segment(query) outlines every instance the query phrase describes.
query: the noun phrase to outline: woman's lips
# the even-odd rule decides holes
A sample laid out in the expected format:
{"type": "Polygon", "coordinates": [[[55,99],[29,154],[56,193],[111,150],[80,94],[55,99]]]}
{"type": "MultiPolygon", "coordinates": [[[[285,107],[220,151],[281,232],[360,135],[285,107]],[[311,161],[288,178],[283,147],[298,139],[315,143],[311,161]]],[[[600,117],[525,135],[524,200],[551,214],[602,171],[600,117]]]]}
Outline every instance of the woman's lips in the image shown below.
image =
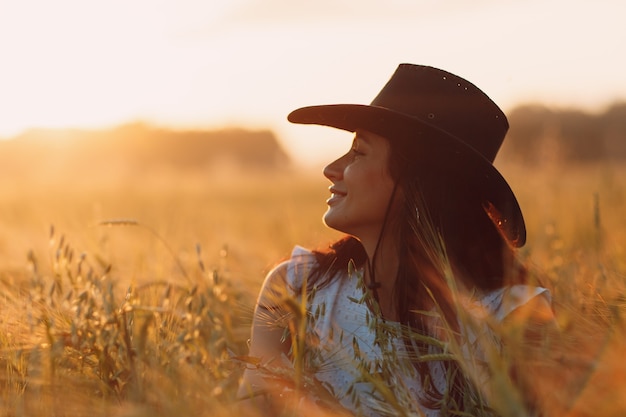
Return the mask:
{"type": "Polygon", "coordinates": [[[328,205],[331,205],[335,203],[341,199],[346,196],[347,193],[338,190],[334,188],[330,188],[331,195],[329,199],[326,201],[328,205]]]}

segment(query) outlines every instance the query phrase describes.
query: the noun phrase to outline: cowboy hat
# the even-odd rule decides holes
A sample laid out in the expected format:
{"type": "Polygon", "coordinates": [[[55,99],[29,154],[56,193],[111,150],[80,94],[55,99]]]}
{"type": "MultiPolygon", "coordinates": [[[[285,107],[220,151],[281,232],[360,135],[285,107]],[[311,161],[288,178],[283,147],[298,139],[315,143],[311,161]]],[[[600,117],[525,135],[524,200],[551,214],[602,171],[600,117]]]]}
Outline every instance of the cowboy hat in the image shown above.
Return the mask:
{"type": "Polygon", "coordinates": [[[465,170],[464,181],[471,179],[471,184],[480,198],[486,213],[503,235],[513,246],[522,247],[527,237],[523,216],[516,198],[509,185],[493,164],[509,126],[505,115],[491,99],[472,83],[456,75],[433,67],[402,63],[370,105],[344,104],[309,106],[296,109],[287,116],[292,123],[325,125],[353,132],[362,129],[383,136],[392,141],[399,131],[412,134],[415,140],[422,141],[435,149],[450,149],[455,156],[455,161],[462,161],[465,170]]]}

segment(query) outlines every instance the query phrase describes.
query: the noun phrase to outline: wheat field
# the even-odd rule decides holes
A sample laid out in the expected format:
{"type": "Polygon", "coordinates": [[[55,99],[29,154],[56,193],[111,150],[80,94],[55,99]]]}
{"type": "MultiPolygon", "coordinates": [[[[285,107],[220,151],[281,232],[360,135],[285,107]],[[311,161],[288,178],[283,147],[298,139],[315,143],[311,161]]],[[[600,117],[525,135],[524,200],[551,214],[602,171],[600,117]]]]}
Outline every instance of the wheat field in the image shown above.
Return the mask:
{"type": "MultiPolygon", "coordinates": [[[[289,171],[276,174],[240,175],[233,171],[200,175],[171,173],[96,181],[29,182],[14,178],[0,179],[0,282],[2,298],[0,317],[0,411],[6,416],[106,416],[233,415],[238,406],[235,395],[247,339],[255,297],[265,273],[297,244],[309,247],[324,246],[340,235],[323,227],[321,220],[327,196],[327,183],[320,173],[289,171]]],[[[582,167],[560,166],[543,167],[501,166],[519,198],[528,226],[528,245],[519,254],[553,293],[555,310],[562,333],[559,344],[552,345],[534,382],[545,416],[614,416],[626,414],[626,335],[626,167],[600,164],[582,167]]],[[[499,403],[497,410],[502,415],[526,415],[516,404],[499,403]]]]}

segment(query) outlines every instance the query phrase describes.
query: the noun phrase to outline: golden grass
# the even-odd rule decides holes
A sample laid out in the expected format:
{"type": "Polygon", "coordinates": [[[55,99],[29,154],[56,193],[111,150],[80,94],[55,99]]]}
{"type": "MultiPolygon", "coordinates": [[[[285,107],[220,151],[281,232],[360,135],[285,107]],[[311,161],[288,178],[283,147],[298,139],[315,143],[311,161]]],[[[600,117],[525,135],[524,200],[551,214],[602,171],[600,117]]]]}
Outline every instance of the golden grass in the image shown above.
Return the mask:
{"type": "MultiPolygon", "coordinates": [[[[287,256],[294,244],[321,247],[339,235],[322,227],[321,220],[327,194],[325,179],[300,173],[238,177],[231,174],[218,177],[179,177],[171,173],[158,177],[126,179],[94,184],[32,184],[6,179],[0,182],[0,282],[3,300],[0,315],[0,412],[4,415],[151,415],[231,415],[240,366],[232,357],[245,354],[250,315],[263,275],[276,261],[287,256]]],[[[528,169],[521,167],[502,167],[524,209],[530,237],[522,253],[535,272],[552,291],[563,337],[545,356],[534,384],[547,416],[621,416],[626,410],[624,349],[626,318],[626,168],[603,165],[573,168],[528,169]]],[[[510,410],[501,410],[506,415],[520,415],[510,410]]]]}

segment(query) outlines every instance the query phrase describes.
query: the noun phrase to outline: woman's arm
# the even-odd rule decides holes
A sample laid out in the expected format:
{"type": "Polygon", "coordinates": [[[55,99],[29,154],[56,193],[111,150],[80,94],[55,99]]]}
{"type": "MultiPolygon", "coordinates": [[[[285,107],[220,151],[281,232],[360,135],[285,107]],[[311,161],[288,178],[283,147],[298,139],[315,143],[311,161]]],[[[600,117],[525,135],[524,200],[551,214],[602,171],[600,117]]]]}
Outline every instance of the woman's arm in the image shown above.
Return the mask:
{"type": "Polygon", "coordinates": [[[288,263],[284,262],[275,267],[266,277],[260,292],[255,309],[252,323],[248,364],[239,387],[238,394],[242,407],[253,412],[272,415],[276,406],[280,406],[280,394],[285,387],[280,378],[280,369],[290,369],[291,364],[287,357],[290,347],[290,337],[286,333],[289,317],[288,313],[282,306],[285,298],[289,296],[287,282],[287,269],[288,263]]]}
{"type": "Polygon", "coordinates": [[[513,326],[513,328],[518,329],[522,332],[521,336],[525,344],[529,344],[535,346],[540,346],[544,344],[548,337],[554,336],[554,332],[558,331],[558,326],[552,306],[547,298],[541,295],[537,295],[513,310],[507,315],[504,321],[505,325],[513,326]]]}
{"type": "Polygon", "coordinates": [[[554,381],[554,366],[556,362],[556,357],[559,353],[560,331],[550,302],[544,296],[536,296],[514,310],[505,319],[504,323],[510,330],[508,348],[513,350],[512,355],[513,362],[510,369],[511,375],[530,410],[537,415],[542,415],[546,408],[546,401],[550,401],[554,386],[559,386],[559,381],[554,381]]]}

